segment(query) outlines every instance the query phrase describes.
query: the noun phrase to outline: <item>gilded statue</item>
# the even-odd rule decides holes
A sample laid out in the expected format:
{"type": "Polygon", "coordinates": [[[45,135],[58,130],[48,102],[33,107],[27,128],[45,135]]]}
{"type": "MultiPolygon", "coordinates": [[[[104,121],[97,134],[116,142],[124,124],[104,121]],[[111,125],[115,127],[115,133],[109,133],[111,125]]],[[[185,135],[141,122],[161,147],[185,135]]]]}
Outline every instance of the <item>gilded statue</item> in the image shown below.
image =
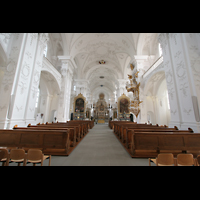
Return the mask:
{"type": "Polygon", "coordinates": [[[138,71],[135,73],[135,77],[138,78],[138,75],[139,71],[138,71]]]}
{"type": "Polygon", "coordinates": [[[131,71],[132,70],[133,70],[135,66],[132,64],[130,64],[131,71]]]}
{"type": "Polygon", "coordinates": [[[131,106],[130,111],[136,115],[137,118],[139,114],[140,113],[140,109],[139,107],[140,103],[144,102],[142,101],[140,101],[139,96],[140,90],[139,92],[140,82],[138,84],[136,78],[138,78],[138,75],[139,71],[135,71],[137,72],[133,74],[135,75],[128,75],[129,82],[127,82],[126,86],[126,90],[129,92],[133,92],[134,101],[131,101],[131,106]]]}
{"type": "Polygon", "coordinates": [[[132,75],[127,74],[129,79],[131,80],[133,78],[132,75]]]}

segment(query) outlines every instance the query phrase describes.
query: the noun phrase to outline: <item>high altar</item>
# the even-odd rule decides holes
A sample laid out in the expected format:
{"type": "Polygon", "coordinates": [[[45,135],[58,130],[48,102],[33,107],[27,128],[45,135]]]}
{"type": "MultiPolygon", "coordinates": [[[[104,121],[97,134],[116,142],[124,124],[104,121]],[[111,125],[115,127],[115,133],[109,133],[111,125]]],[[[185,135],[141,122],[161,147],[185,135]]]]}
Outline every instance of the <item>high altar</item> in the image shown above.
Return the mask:
{"type": "Polygon", "coordinates": [[[95,119],[98,119],[98,123],[104,123],[106,119],[107,121],[109,117],[109,112],[107,104],[104,98],[104,94],[101,93],[99,96],[99,100],[97,101],[96,106],[94,111],[94,115],[95,119]]]}

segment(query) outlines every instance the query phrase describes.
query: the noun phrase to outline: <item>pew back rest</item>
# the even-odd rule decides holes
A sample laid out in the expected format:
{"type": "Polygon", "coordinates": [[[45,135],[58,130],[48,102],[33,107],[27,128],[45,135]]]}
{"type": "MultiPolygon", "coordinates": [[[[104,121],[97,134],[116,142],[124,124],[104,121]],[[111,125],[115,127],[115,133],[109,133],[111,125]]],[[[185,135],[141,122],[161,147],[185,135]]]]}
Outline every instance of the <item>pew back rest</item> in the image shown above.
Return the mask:
{"type": "Polygon", "coordinates": [[[61,123],[63,124],[58,123],[54,123],[52,124],[48,124],[32,125],[27,126],[30,127],[37,127],[47,129],[57,129],[55,128],[59,129],[63,129],[67,128],[66,129],[70,128],[73,129],[75,128],[76,133],[78,133],[82,134],[83,130],[83,129],[82,125],[78,124],[74,125],[69,125],[66,123],[61,123]]]}
{"type": "Polygon", "coordinates": [[[193,130],[192,129],[184,130],[178,130],[174,128],[166,128],[168,129],[163,128],[162,130],[162,128],[156,129],[158,128],[153,129],[155,128],[129,128],[125,127],[124,129],[124,133],[128,133],[127,134],[131,133],[131,130],[134,130],[136,132],[161,132],[162,134],[166,132],[170,132],[183,133],[193,133],[193,130]]]}
{"type": "Polygon", "coordinates": [[[132,135],[132,139],[134,148],[140,150],[180,150],[184,151],[189,150],[200,150],[200,133],[179,133],[173,132],[169,133],[157,132],[152,133],[146,132],[148,133],[142,132],[144,133],[138,132],[134,132],[132,135]]]}
{"type": "Polygon", "coordinates": [[[76,135],[75,134],[80,130],[75,129],[77,128],[79,127],[76,127],[71,126],[65,127],[55,126],[47,124],[46,125],[42,125],[34,126],[35,125],[31,126],[33,125],[30,126],[30,125],[27,127],[21,127],[15,126],[14,125],[13,130],[25,130],[23,129],[30,130],[55,130],[53,131],[58,130],[63,130],[67,131],[68,129],[70,140],[74,141],[72,140],[74,140],[76,135]]]}
{"type": "Polygon", "coordinates": [[[2,129],[4,130],[0,130],[0,146],[5,147],[17,147],[21,148],[25,147],[40,148],[49,148],[64,149],[68,146],[69,136],[69,130],[10,130],[2,129]]]}

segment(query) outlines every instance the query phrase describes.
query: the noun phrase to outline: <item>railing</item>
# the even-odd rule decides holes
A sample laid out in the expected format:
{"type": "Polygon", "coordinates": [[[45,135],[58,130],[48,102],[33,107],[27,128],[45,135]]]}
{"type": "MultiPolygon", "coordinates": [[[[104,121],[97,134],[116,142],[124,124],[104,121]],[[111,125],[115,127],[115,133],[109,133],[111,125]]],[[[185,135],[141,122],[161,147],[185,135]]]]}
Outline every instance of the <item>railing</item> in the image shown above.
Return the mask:
{"type": "Polygon", "coordinates": [[[142,76],[144,78],[159,66],[163,61],[163,56],[162,56],[158,58],[147,70],[142,76]]]}

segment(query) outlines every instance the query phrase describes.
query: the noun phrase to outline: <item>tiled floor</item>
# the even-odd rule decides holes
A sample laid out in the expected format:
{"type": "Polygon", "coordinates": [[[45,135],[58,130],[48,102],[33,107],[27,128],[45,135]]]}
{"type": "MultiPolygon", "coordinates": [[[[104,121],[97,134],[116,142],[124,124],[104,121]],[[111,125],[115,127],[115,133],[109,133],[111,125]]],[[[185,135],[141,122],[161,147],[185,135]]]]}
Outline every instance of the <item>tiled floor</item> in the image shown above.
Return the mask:
{"type": "MultiPolygon", "coordinates": [[[[111,129],[108,126],[108,124],[95,124],[94,128],[89,130],[89,132],[78,145],[69,156],[52,156],[51,162],[51,166],[148,166],[149,164],[147,158],[131,158],[130,156],[118,140],[111,129]]],[[[48,160],[45,160],[43,164],[44,166],[48,166],[48,160]]],[[[9,166],[17,166],[17,163],[10,163],[9,166]]],[[[27,166],[32,166],[32,164],[27,164],[27,166]]],[[[154,165],[152,162],[152,166],[154,165]]]]}

